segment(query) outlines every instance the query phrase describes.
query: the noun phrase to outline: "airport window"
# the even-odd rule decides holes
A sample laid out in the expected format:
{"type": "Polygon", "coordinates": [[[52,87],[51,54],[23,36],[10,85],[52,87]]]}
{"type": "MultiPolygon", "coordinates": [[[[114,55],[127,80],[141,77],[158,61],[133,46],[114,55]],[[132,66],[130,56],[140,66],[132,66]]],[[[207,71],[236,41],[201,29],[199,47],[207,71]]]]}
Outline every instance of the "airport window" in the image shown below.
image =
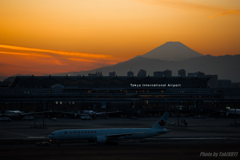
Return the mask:
{"type": "Polygon", "coordinates": [[[152,95],[140,95],[141,98],[152,98],[152,95]]]}
{"type": "Polygon", "coordinates": [[[90,90],[88,90],[88,93],[92,93],[92,91],[90,90]]]}
{"type": "Polygon", "coordinates": [[[58,104],[58,101],[54,102],[57,104],[58,104]]]}
{"type": "Polygon", "coordinates": [[[62,101],[60,101],[60,104],[62,104],[62,101]]]}
{"type": "Polygon", "coordinates": [[[72,104],[75,104],[74,100],[73,102],[72,100],[72,104]]]}

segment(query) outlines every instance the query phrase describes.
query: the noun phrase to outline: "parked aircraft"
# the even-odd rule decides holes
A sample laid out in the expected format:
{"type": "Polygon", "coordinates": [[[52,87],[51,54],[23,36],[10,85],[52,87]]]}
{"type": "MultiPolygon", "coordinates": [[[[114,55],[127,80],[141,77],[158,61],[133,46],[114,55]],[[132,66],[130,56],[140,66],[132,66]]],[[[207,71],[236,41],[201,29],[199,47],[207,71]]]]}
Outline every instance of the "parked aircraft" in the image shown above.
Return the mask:
{"type": "Polygon", "coordinates": [[[59,112],[65,114],[69,114],[75,117],[79,117],[84,120],[90,120],[97,117],[97,116],[101,115],[105,115],[115,113],[119,113],[123,111],[119,111],[103,112],[98,112],[96,111],[96,107],[94,106],[93,110],[87,110],[79,111],[78,113],[70,112],[52,111],[55,112],[59,112]]]}
{"type": "Polygon", "coordinates": [[[24,112],[17,110],[8,110],[4,111],[4,113],[0,115],[2,117],[8,117],[12,119],[20,119],[18,118],[23,117],[24,112]]]}
{"type": "MultiPolygon", "coordinates": [[[[111,114],[114,113],[119,113],[123,111],[118,111],[104,112],[97,112],[96,109],[96,105],[94,105],[93,110],[83,110],[81,114],[77,114],[82,118],[80,119],[84,119],[81,117],[85,117],[89,116],[93,118],[96,118],[96,116],[101,115],[111,114]]],[[[105,108],[107,107],[103,107],[107,105],[104,103],[101,105],[105,105],[101,107],[105,108]]]]}
{"type": "MultiPolygon", "coordinates": [[[[15,110],[7,110],[2,114],[0,114],[0,117],[8,117],[12,119],[21,119],[25,117],[25,116],[33,116],[34,114],[34,112],[24,113],[23,111],[15,110]]],[[[44,112],[35,112],[35,114],[41,114],[44,112]]],[[[47,112],[49,111],[44,111],[47,112]]],[[[29,117],[27,118],[30,119],[29,117]]],[[[33,119],[32,117],[31,119],[33,119]]]]}
{"type": "Polygon", "coordinates": [[[115,113],[119,113],[123,111],[119,111],[103,112],[97,112],[93,110],[88,110],[78,111],[77,113],[75,112],[69,112],[59,111],[53,110],[52,112],[60,113],[73,116],[74,117],[78,117],[84,120],[91,120],[95,118],[100,115],[105,115],[115,113]]]}
{"type": "Polygon", "coordinates": [[[234,117],[236,113],[236,116],[240,116],[240,109],[236,109],[236,112],[235,109],[229,109],[226,114],[227,117],[234,117]]]}
{"type": "Polygon", "coordinates": [[[60,140],[95,140],[95,142],[100,143],[107,143],[116,142],[120,139],[136,139],[147,138],[151,137],[156,136],[170,132],[170,131],[165,128],[166,122],[169,116],[169,112],[167,112],[151,127],[153,128],[126,128],[106,129],[72,129],[62,130],[56,131],[50,134],[49,137],[51,140],[55,140],[59,143],[60,140]]]}

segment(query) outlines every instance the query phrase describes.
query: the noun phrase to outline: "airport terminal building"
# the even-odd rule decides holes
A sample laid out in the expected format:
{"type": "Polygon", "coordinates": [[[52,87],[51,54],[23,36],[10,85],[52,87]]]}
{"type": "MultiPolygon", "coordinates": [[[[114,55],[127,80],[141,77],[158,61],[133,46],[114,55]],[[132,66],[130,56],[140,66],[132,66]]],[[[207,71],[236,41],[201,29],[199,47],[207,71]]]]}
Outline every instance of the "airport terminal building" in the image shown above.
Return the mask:
{"type": "Polygon", "coordinates": [[[192,113],[201,113],[199,112],[211,113],[218,110],[225,110],[231,108],[240,108],[240,88],[209,88],[209,79],[212,78],[207,76],[201,77],[157,77],[111,76],[17,76],[8,88],[0,88],[1,94],[0,103],[2,111],[9,109],[16,109],[28,111],[33,111],[35,105],[38,110],[60,110],[76,112],[80,110],[93,109],[94,105],[98,111],[108,111],[121,110],[125,113],[133,114],[138,116],[151,113],[152,114],[158,114],[166,110],[169,110],[173,112],[192,113]]]}

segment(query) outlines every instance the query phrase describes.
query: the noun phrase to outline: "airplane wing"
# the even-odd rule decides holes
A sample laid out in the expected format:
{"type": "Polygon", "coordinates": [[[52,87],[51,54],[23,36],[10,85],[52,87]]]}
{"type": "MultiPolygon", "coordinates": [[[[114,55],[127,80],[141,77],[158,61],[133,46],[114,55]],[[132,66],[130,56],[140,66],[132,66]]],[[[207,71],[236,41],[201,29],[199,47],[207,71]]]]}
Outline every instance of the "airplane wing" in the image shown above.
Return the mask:
{"type": "Polygon", "coordinates": [[[110,112],[97,112],[96,115],[105,114],[115,113],[119,113],[123,111],[112,111],[110,112]]]}
{"type": "MultiPolygon", "coordinates": [[[[30,115],[34,115],[34,112],[31,112],[27,113],[22,113],[22,116],[30,115]]],[[[44,112],[35,112],[35,114],[39,114],[43,113],[44,112]]],[[[43,111],[45,112],[44,113],[48,113],[52,111],[43,111]]]]}
{"type": "Polygon", "coordinates": [[[53,110],[49,112],[56,113],[68,114],[73,115],[80,115],[80,114],[73,112],[68,112],[56,110],[53,110]]]}
{"type": "MultiPolygon", "coordinates": [[[[65,114],[75,115],[76,117],[76,115],[81,116],[91,116],[91,114],[85,113],[78,113],[74,112],[76,113],[72,112],[67,112],[55,110],[51,111],[53,112],[57,112],[65,114]]],[[[119,113],[123,111],[112,111],[110,112],[97,112],[92,115],[96,115],[107,114],[114,113],[119,113]]]]}
{"type": "Polygon", "coordinates": [[[157,132],[157,133],[162,134],[171,132],[168,130],[165,130],[161,131],[157,132]]]}
{"type": "Polygon", "coordinates": [[[65,114],[71,115],[76,117],[77,116],[91,116],[91,115],[83,113],[69,112],[62,111],[54,110],[51,112],[55,112],[65,114]]]}
{"type": "MultiPolygon", "coordinates": [[[[27,113],[21,113],[13,114],[15,113],[10,114],[12,113],[6,114],[0,114],[0,117],[7,117],[19,119],[25,116],[34,115],[34,112],[31,112],[27,113]]],[[[42,114],[43,112],[35,112],[35,114],[42,114]]],[[[51,111],[44,111],[45,114],[46,113],[51,111]]]]}
{"type": "Polygon", "coordinates": [[[106,137],[111,138],[118,138],[122,136],[126,136],[136,134],[142,134],[142,132],[136,132],[134,133],[127,133],[115,134],[111,134],[106,136],[106,137]]]}

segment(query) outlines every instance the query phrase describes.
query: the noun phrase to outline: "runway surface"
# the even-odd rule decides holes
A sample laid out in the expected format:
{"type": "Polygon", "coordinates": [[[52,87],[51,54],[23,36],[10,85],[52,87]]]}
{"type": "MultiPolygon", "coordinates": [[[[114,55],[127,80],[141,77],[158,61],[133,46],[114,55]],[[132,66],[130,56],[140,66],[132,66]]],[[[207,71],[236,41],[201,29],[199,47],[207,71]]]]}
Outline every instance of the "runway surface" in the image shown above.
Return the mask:
{"type": "MultiPolygon", "coordinates": [[[[21,157],[27,160],[34,159],[38,160],[43,159],[47,160],[50,159],[59,159],[57,160],[66,159],[95,159],[108,160],[125,159],[129,160],[136,159],[140,160],[151,159],[212,159],[216,157],[208,157],[200,156],[201,153],[223,153],[230,152],[239,153],[239,140],[231,140],[227,139],[219,141],[219,140],[178,140],[169,140],[165,139],[152,142],[154,141],[122,142],[116,146],[101,145],[93,143],[72,143],[62,144],[59,146],[55,145],[47,146],[23,145],[5,146],[0,146],[1,155],[1,159],[17,159],[21,157]]],[[[239,159],[239,156],[233,157],[234,156],[222,157],[219,156],[218,158],[223,159],[239,159]]]]}
{"type": "MultiPolygon", "coordinates": [[[[230,125],[235,120],[225,118],[215,119],[211,118],[203,119],[183,118],[189,123],[188,127],[166,126],[167,129],[172,131],[168,134],[162,135],[158,137],[150,138],[139,140],[123,140],[119,142],[119,145],[110,146],[108,145],[96,144],[92,142],[87,143],[86,141],[76,142],[64,142],[59,145],[53,144],[49,146],[39,146],[35,145],[35,141],[44,141],[50,133],[56,130],[69,128],[73,129],[96,128],[149,128],[156,122],[159,117],[147,117],[136,120],[116,118],[106,119],[100,119],[89,121],[85,121],[77,119],[60,119],[56,121],[48,119],[44,120],[47,128],[33,128],[33,121],[22,121],[0,122],[0,149],[1,159],[16,159],[23,158],[27,160],[37,159],[59,159],[100,159],[104,160],[117,159],[177,159],[214,159],[213,155],[218,155],[217,159],[239,159],[239,156],[235,154],[240,152],[240,127],[234,127],[230,125]]],[[[176,118],[169,117],[169,122],[176,122],[176,118]]],[[[38,126],[41,126],[41,120],[37,120],[38,126]]]]}

